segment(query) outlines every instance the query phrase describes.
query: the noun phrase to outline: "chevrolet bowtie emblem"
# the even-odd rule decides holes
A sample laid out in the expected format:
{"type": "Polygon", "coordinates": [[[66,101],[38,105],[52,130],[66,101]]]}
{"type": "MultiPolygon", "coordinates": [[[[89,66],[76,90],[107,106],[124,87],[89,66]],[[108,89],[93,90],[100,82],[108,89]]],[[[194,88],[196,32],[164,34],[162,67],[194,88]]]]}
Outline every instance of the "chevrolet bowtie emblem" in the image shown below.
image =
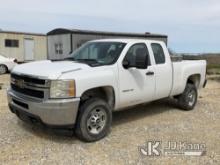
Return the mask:
{"type": "Polygon", "coordinates": [[[25,86],[24,81],[25,80],[15,80],[15,82],[14,82],[16,86],[21,87],[19,88],[24,88],[24,84],[25,86]]]}

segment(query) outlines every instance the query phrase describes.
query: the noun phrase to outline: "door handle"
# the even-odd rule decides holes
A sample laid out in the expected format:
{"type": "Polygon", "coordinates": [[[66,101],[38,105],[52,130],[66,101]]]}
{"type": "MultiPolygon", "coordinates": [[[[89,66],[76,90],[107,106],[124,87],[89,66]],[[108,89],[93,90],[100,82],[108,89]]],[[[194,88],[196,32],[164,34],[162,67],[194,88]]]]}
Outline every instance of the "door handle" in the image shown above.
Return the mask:
{"type": "Polygon", "coordinates": [[[151,76],[155,74],[154,73],[153,71],[150,71],[146,73],[147,76],[151,76]]]}

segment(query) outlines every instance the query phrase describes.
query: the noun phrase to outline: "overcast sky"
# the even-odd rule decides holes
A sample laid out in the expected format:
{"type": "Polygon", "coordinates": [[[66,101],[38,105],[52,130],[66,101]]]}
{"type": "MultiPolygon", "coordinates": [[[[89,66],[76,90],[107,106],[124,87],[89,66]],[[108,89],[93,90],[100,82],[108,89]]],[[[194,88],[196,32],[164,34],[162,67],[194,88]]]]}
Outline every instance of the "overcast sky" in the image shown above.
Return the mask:
{"type": "Polygon", "coordinates": [[[58,0],[21,0],[17,1],[13,0],[0,0],[0,28],[4,30],[22,31],[29,32],[37,32],[46,33],[51,30],[58,27],[71,28],[77,28],[91,30],[113,31],[120,32],[147,32],[167,34],[169,37],[169,47],[177,52],[188,52],[192,53],[211,52],[220,52],[220,0],[138,0],[58,0]]]}

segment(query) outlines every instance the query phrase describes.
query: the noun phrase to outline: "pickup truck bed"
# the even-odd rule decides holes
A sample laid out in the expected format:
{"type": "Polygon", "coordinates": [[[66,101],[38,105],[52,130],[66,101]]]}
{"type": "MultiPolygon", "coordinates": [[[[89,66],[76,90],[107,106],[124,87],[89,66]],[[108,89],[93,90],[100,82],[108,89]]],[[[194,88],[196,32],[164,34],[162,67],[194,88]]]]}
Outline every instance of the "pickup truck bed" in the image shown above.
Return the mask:
{"type": "Polygon", "coordinates": [[[190,76],[194,76],[194,82],[197,88],[200,89],[203,87],[206,77],[206,61],[202,60],[181,60],[183,61],[172,62],[173,72],[173,86],[170,96],[174,96],[180,94],[184,91],[185,88],[184,83],[185,85],[187,81],[190,76]]]}

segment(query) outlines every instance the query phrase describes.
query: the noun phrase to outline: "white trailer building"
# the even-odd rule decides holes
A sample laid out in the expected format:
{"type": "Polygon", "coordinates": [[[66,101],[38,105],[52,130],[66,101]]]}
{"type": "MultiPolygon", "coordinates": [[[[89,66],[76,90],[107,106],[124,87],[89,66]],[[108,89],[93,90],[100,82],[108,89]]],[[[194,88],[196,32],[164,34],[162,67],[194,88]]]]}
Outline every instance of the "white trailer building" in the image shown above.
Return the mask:
{"type": "Polygon", "coordinates": [[[168,37],[166,35],[147,33],[142,33],[144,34],[136,33],[119,33],[113,32],[93,31],[84,30],[70,29],[65,29],[59,28],[51,31],[47,33],[48,56],[48,59],[53,59],[57,60],[58,59],[62,59],[66,57],[76,49],[82,45],[84,43],[88,41],[96,39],[115,38],[141,38],[154,39],[158,40],[163,41],[167,44],[168,37]]]}
{"type": "Polygon", "coordinates": [[[32,33],[20,32],[8,31],[4,31],[0,30],[0,54],[4,55],[6,57],[15,58],[20,62],[26,62],[39,60],[43,60],[47,59],[47,39],[46,35],[42,34],[32,33]]]}

